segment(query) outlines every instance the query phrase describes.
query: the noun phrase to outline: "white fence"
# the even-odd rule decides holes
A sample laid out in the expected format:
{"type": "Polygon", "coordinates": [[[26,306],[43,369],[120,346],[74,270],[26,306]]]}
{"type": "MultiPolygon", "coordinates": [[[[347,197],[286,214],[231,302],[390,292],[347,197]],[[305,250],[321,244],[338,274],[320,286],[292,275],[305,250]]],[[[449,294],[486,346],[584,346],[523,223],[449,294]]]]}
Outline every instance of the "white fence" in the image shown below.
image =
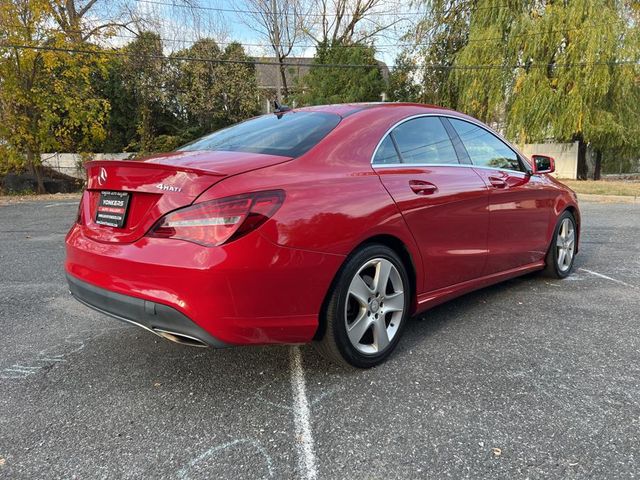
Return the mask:
{"type": "MultiPolygon", "coordinates": [[[[84,179],[85,173],[82,163],[82,155],[73,153],[43,153],[41,157],[42,164],[62,173],[76,178],[80,178],[84,179]]],[[[90,156],[91,160],[124,160],[135,156],[135,153],[97,153],[90,156]]]]}

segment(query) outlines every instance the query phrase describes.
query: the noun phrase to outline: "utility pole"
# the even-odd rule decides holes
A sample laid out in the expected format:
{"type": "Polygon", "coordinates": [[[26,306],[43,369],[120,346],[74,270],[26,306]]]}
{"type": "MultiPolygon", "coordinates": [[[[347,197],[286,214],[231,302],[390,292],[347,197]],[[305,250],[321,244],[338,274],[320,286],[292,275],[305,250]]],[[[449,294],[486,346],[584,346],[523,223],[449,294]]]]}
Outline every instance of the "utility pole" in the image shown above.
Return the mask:
{"type": "Polygon", "coordinates": [[[282,103],[281,68],[281,44],[279,28],[279,21],[277,13],[277,0],[271,0],[271,12],[273,25],[274,43],[274,49],[276,53],[277,64],[276,67],[276,97],[278,102],[282,103]]]}

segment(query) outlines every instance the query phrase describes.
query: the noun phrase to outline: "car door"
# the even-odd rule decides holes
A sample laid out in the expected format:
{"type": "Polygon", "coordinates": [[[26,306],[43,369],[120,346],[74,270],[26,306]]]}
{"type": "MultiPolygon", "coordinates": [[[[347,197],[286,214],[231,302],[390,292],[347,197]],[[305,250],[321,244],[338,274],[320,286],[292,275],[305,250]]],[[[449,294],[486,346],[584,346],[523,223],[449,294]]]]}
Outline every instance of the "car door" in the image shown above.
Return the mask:
{"type": "Polygon", "coordinates": [[[551,215],[552,201],[540,177],[529,175],[523,161],[515,151],[490,131],[476,124],[459,119],[450,118],[446,120],[452,125],[472,162],[477,173],[482,177],[490,191],[489,202],[490,217],[488,238],[489,252],[484,275],[505,271],[538,261],[544,257],[548,246],[546,236],[551,215]]]}
{"type": "Polygon", "coordinates": [[[488,218],[488,189],[483,181],[474,171],[471,165],[461,165],[456,149],[439,116],[421,116],[408,119],[393,128],[381,141],[372,160],[372,166],[402,213],[419,247],[423,260],[425,293],[469,280],[480,276],[484,268],[487,252],[488,218]]]}

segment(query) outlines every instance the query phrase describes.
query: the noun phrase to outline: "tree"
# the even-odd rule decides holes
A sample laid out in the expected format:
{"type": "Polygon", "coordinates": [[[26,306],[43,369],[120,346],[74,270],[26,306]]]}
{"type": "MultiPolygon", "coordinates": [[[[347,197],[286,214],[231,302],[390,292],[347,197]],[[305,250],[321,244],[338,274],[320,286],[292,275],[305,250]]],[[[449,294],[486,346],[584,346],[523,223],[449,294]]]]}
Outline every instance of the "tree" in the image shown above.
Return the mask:
{"type": "Polygon", "coordinates": [[[302,79],[300,91],[296,98],[300,103],[314,105],[319,104],[353,102],[378,101],[386,85],[381,72],[380,65],[375,58],[375,51],[373,47],[366,45],[351,45],[347,46],[337,45],[320,45],[317,50],[314,60],[314,64],[307,75],[302,79]],[[333,67],[324,65],[340,64],[363,65],[355,68],[333,67]]]}
{"type": "Polygon", "coordinates": [[[153,143],[156,135],[160,134],[157,126],[164,108],[164,99],[163,88],[165,77],[165,60],[162,47],[162,41],[158,34],[151,32],[141,32],[137,38],[123,48],[123,78],[125,86],[136,100],[136,124],[137,140],[131,144],[127,148],[142,154],[154,152],[153,143]]]}
{"type": "Polygon", "coordinates": [[[459,51],[467,44],[470,18],[478,3],[472,0],[425,0],[427,15],[405,36],[405,40],[413,39],[416,45],[405,50],[404,55],[420,59],[416,66],[415,77],[419,78],[422,89],[420,95],[421,102],[455,108],[458,102],[458,93],[455,83],[451,81],[453,64],[459,51]]]}
{"type": "Polygon", "coordinates": [[[312,9],[314,21],[306,26],[306,33],[319,45],[337,45],[360,44],[372,41],[376,36],[400,23],[404,19],[400,16],[390,21],[388,14],[382,23],[377,20],[377,14],[381,7],[389,8],[389,3],[384,0],[313,0],[312,9]]]}
{"type": "Polygon", "coordinates": [[[234,61],[243,63],[222,63],[223,102],[224,118],[227,125],[241,121],[259,113],[259,95],[255,64],[249,63],[252,59],[247,56],[242,46],[238,43],[232,43],[225,48],[222,58],[228,62],[234,61]]]}
{"type": "Polygon", "coordinates": [[[173,85],[175,102],[174,107],[177,117],[181,119],[185,126],[182,138],[185,142],[195,137],[232,124],[256,114],[258,110],[258,91],[255,68],[239,43],[232,43],[223,51],[213,39],[201,39],[187,49],[176,52],[173,58],[191,58],[199,60],[181,60],[174,62],[173,85]]]}
{"type": "Polygon", "coordinates": [[[221,74],[221,65],[217,62],[222,58],[222,53],[217,43],[211,39],[201,39],[188,48],[175,53],[172,58],[186,57],[203,59],[209,61],[172,61],[173,73],[173,86],[168,86],[175,89],[175,104],[176,116],[182,119],[183,123],[189,127],[195,127],[195,136],[220,128],[222,112],[220,99],[222,94],[221,74]]]}
{"type": "MultiPolygon", "coordinates": [[[[116,3],[112,0],[108,1],[88,0],[50,0],[51,12],[53,18],[61,30],[65,35],[69,42],[76,43],[81,43],[89,41],[92,37],[104,34],[108,34],[116,29],[123,29],[130,30],[130,26],[135,22],[131,19],[127,20],[103,19],[95,15],[96,11],[101,7],[109,7],[113,8],[116,3]],[[91,16],[92,22],[86,20],[91,16]]],[[[131,12],[131,8],[126,8],[124,11],[131,12]]],[[[124,15],[117,15],[121,17],[124,15]]]]}
{"type": "Polygon", "coordinates": [[[87,151],[102,152],[119,152],[126,151],[128,146],[137,143],[137,132],[138,100],[133,89],[129,88],[125,80],[124,59],[118,56],[108,56],[105,68],[105,74],[96,76],[92,84],[96,97],[105,99],[110,106],[108,118],[105,123],[106,134],[103,141],[94,143],[87,151]]]}
{"type": "Polygon", "coordinates": [[[454,55],[449,83],[457,90],[456,107],[488,123],[500,123],[504,117],[504,103],[508,90],[508,80],[513,73],[507,66],[517,62],[518,53],[507,47],[509,34],[517,18],[522,14],[524,3],[519,3],[513,7],[503,6],[492,8],[489,0],[479,0],[470,14],[468,38],[464,44],[454,55]]]}
{"type": "MultiPolygon", "coordinates": [[[[46,150],[55,150],[73,145],[85,146],[104,137],[103,123],[108,112],[108,103],[94,96],[91,87],[92,75],[102,70],[101,57],[67,52],[70,47],[64,34],[51,26],[52,13],[51,3],[45,0],[13,0],[0,3],[0,29],[3,33],[0,48],[0,138],[14,155],[24,155],[26,165],[36,178],[39,192],[45,192],[39,154],[46,150]]],[[[98,49],[90,45],[84,45],[85,50],[98,49]]]]}
{"type": "MultiPolygon", "coordinates": [[[[515,46],[527,61],[527,68],[517,69],[513,83],[513,96],[508,105],[507,132],[521,141],[534,141],[550,135],[560,141],[579,141],[579,152],[584,152],[586,144],[591,144],[595,151],[598,177],[603,150],[622,147],[638,137],[638,119],[640,115],[640,105],[638,101],[637,66],[617,63],[631,60],[638,61],[640,52],[637,35],[630,31],[622,5],[608,0],[573,1],[562,7],[548,5],[543,14],[523,19],[521,28],[545,38],[539,42],[526,42],[522,37],[514,37],[515,46]],[[540,105],[535,111],[527,110],[524,105],[533,101],[540,105]]],[[[586,156],[580,155],[577,172],[582,179],[586,177],[586,156]]]]}
{"type": "Polygon", "coordinates": [[[245,24],[265,38],[270,46],[274,53],[279,72],[278,79],[277,97],[279,101],[289,96],[289,87],[286,76],[286,60],[291,54],[295,46],[303,36],[303,32],[306,30],[307,12],[303,0],[247,0],[242,4],[250,7],[249,13],[243,13],[241,19],[245,24]]]}
{"type": "Polygon", "coordinates": [[[637,29],[628,18],[625,4],[611,0],[577,0],[568,2],[522,3],[492,9],[490,0],[480,1],[471,15],[468,42],[456,55],[454,65],[457,69],[452,78],[455,86],[459,91],[458,108],[489,122],[506,121],[506,135],[521,142],[536,142],[551,138],[561,142],[577,141],[579,145],[579,177],[586,176],[586,147],[588,143],[595,149],[597,158],[601,158],[603,150],[628,145],[638,138],[639,103],[633,100],[638,98],[638,73],[639,47],[637,29]],[[490,66],[480,69],[474,65],[490,66]]]}
{"type": "Polygon", "coordinates": [[[394,68],[389,77],[387,93],[390,101],[411,102],[416,102],[421,100],[422,87],[416,82],[417,65],[415,61],[408,52],[401,52],[396,59],[394,68]]]}

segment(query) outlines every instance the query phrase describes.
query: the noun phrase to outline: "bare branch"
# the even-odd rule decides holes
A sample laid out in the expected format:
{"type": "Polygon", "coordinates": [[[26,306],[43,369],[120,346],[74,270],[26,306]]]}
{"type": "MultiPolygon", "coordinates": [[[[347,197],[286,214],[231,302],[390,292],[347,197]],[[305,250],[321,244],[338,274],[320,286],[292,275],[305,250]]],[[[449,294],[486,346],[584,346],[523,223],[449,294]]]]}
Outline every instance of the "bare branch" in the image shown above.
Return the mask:
{"type": "Polygon", "coordinates": [[[292,53],[304,35],[308,34],[308,7],[303,0],[247,0],[237,8],[251,11],[251,13],[243,13],[239,20],[251,29],[262,36],[269,45],[274,53],[276,61],[279,65],[278,81],[281,86],[283,95],[287,98],[289,89],[284,65],[285,61],[292,53]]]}
{"type": "Polygon", "coordinates": [[[351,44],[371,39],[383,31],[390,29],[401,21],[407,20],[401,13],[401,1],[394,7],[389,5],[388,0],[314,0],[314,9],[317,19],[305,32],[307,36],[318,43],[336,44],[334,43],[351,44]],[[380,13],[387,15],[383,24],[376,21],[376,20],[380,13]],[[388,14],[398,12],[398,17],[390,21],[388,14]],[[376,25],[374,29],[366,28],[372,22],[376,25]],[[381,10],[384,6],[386,11],[381,10]]]}

